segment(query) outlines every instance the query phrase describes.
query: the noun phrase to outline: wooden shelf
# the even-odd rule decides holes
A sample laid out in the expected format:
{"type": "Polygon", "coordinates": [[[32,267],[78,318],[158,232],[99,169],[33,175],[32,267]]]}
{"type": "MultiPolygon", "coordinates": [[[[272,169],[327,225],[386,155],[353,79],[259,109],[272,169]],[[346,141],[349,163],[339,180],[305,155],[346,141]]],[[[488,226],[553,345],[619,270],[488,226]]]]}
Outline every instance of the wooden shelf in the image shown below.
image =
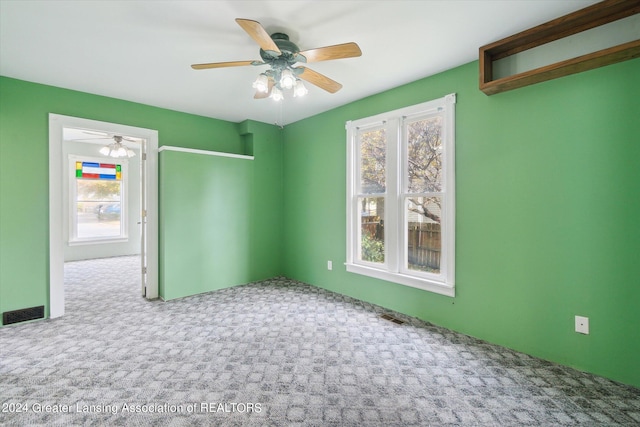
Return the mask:
{"type": "Polygon", "coordinates": [[[640,57],[640,39],[570,59],[498,79],[493,80],[493,63],[498,60],[568,36],[640,13],[640,0],[606,0],[495,42],[481,47],[479,51],[480,81],[480,88],[487,96],[556,78],[635,58],[640,57]]]}

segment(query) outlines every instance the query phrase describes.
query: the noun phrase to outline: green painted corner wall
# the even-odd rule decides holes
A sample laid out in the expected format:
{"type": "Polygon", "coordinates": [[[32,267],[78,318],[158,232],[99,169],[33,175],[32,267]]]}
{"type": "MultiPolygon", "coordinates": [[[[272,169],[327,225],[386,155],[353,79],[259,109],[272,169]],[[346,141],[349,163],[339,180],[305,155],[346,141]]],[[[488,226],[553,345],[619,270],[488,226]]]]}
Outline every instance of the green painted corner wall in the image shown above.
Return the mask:
{"type": "Polygon", "coordinates": [[[282,271],[282,136],[279,128],[250,121],[241,123],[240,132],[254,156],[254,160],[172,151],[162,151],[159,156],[160,172],[160,271],[159,293],[162,298],[168,300],[243,284],[280,275],[282,271]]]}
{"type": "Polygon", "coordinates": [[[284,136],[285,274],[290,277],[402,312],[481,339],[640,387],[640,279],[637,273],[640,247],[640,58],[492,96],[479,92],[477,61],[286,126],[284,136]],[[456,298],[451,298],[346,272],[343,262],[346,258],[346,148],[345,122],[456,93],[456,298]],[[581,335],[574,332],[574,315],[590,317],[591,335],[581,335]],[[334,271],[327,271],[326,260],[333,260],[334,271]]]}
{"type": "Polygon", "coordinates": [[[163,150],[159,155],[160,179],[159,183],[160,239],[160,269],[159,296],[165,300],[188,296],[251,282],[248,251],[250,236],[248,224],[250,217],[250,193],[253,170],[253,160],[163,150]]]}
{"type": "Polygon", "coordinates": [[[250,195],[251,199],[249,224],[250,230],[250,241],[247,250],[250,258],[251,280],[256,280],[279,276],[283,274],[283,229],[284,225],[283,163],[283,132],[279,127],[258,122],[248,120],[241,123],[240,133],[245,139],[247,151],[254,156],[253,167],[254,171],[250,195]]]}
{"type": "MultiPolygon", "coordinates": [[[[260,182],[252,189],[251,197],[266,203],[269,213],[261,217],[255,213],[251,225],[256,232],[252,238],[257,244],[249,250],[255,253],[282,234],[282,187],[281,178],[282,149],[281,132],[277,127],[250,123],[233,123],[91,94],[23,81],[0,76],[0,312],[45,304],[48,317],[49,248],[48,208],[48,114],[53,113],[158,130],[160,146],[166,145],[241,154],[247,150],[247,139],[252,139],[251,150],[256,151],[255,180],[260,182]],[[257,135],[251,134],[253,128],[257,129],[257,135]]],[[[253,263],[252,274],[261,278],[281,274],[281,243],[277,242],[273,251],[253,263]]]]}

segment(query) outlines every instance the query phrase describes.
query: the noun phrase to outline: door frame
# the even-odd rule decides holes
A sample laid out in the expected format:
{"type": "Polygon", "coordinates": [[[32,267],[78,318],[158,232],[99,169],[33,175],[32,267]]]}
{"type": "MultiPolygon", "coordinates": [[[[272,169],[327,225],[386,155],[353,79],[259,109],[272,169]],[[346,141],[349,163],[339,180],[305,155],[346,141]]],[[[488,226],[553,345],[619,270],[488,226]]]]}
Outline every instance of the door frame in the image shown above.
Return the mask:
{"type": "Polygon", "coordinates": [[[130,136],[146,140],[146,160],[144,181],[146,185],[147,225],[146,240],[147,256],[147,280],[146,299],[158,299],[158,135],[159,131],[155,130],[50,113],[49,118],[49,318],[63,317],[65,310],[64,285],[64,237],[62,232],[63,226],[63,181],[64,161],[62,152],[63,142],[63,129],[67,127],[99,131],[130,136]]]}

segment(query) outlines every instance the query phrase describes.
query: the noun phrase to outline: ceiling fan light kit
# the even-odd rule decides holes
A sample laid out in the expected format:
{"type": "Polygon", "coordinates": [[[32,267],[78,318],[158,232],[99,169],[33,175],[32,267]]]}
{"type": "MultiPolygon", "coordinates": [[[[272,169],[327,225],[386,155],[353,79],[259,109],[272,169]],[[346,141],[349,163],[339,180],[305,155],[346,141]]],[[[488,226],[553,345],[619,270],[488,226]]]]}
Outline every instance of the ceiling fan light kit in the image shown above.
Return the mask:
{"type": "Polygon", "coordinates": [[[113,138],[114,142],[103,147],[99,151],[102,155],[111,157],[116,158],[121,158],[126,157],[130,158],[135,156],[135,152],[122,144],[122,136],[115,135],[113,138]]]}
{"type": "Polygon", "coordinates": [[[270,81],[269,83],[269,78],[266,73],[261,73],[254,82],[252,86],[255,89],[259,92],[264,93],[268,92],[270,81]]]}
{"type": "Polygon", "coordinates": [[[296,83],[296,79],[292,72],[288,69],[284,69],[281,74],[280,83],[280,84],[283,89],[292,89],[296,83]]]}
{"type": "Polygon", "coordinates": [[[294,97],[301,97],[307,94],[308,90],[301,80],[296,80],[296,83],[294,89],[294,97]]]}
{"type": "Polygon", "coordinates": [[[302,81],[302,79],[329,92],[334,93],[341,89],[342,85],[323,75],[303,66],[293,66],[297,63],[305,63],[361,56],[361,51],[358,45],[353,42],[303,51],[301,52],[296,44],[290,41],[288,35],[281,33],[275,33],[270,36],[258,21],[237,18],[236,22],[260,45],[260,55],[263,61],[239,61],[197,64],[193,64],[192,68],[197,70],[251,65],[255,66],[268,65],[269,69],[259,75],[252,85],[256,91],[254,99],[271,98],[277,101],[284,99],[284,91],[292,91],[294,97],[301,97],[307,94],[308,90],[302,81]]]}
{"type": "Polygon", "coordinates": [[[300,97],[307,94],[308,90],[301,80],[297,78],[295,74],[291,69],[287,68],[280,70],[273,68],[259,75],[253,83],[253,88],[257,90],[255,98],[262,98],[269,97],[277,101],[283,100],[283,90],[293,90],[293,97],[300,97]]]}

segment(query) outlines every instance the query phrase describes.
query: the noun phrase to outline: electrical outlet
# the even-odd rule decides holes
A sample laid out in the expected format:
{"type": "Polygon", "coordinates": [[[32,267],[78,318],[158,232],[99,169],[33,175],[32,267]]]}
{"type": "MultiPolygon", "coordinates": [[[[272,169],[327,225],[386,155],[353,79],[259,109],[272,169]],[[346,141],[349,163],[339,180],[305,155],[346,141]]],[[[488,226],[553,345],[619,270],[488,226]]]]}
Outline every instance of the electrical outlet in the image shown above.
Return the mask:
{"type": "Polygon", "coordinates": [[[576,333],[589,334],[589,318],[587,317],[579,316],[575,316],[575,329],[576,333]]]}
{"type": "Polygon", "coordinates": [[[332,270],[332,262],[333,261],[329,260],[327,262],[327,268],[328,270],[332,270]]]}

